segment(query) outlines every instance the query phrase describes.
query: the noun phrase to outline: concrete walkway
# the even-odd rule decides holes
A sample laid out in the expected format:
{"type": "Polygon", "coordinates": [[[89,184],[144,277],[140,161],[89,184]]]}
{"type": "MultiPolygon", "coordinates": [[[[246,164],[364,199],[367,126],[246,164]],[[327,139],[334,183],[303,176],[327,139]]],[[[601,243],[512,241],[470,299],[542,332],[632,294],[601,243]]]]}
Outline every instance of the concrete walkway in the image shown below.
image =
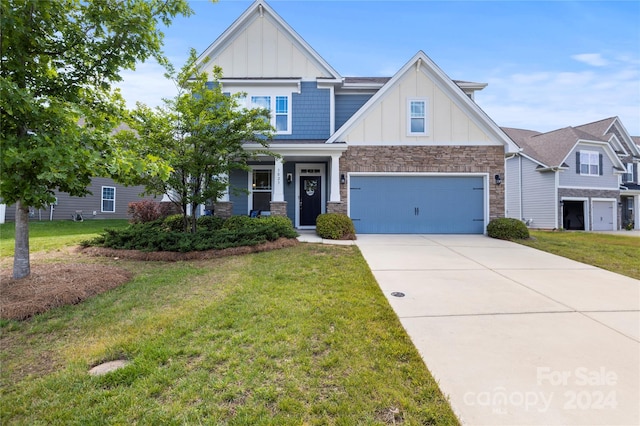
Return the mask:
{"type": "Polygon", "coordinates": [[[516,244],[480,236],[438,235],[359,235],[356,242],[397,315],[462,422],[471,425],[640,425],[640,281],[516,244]],[[404,297],[392,296],[397,292],[403,293],[404,297]]]}

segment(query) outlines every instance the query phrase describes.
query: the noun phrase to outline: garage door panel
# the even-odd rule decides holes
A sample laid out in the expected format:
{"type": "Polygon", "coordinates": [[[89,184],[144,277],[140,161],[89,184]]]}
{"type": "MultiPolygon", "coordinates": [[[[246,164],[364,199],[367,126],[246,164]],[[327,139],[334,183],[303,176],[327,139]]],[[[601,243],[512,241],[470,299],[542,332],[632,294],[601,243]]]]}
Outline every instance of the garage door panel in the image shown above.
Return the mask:
{"type": "Polygon", "coordinates": [[[614,212],[614,202],[606,201],[593,201],[592,206],[592,216],[593,224],[592,229],[598,231],[607,231],[614,230],[614,222],[613,218],[614,212]]]}
{"type": "Polygon", "coordinates": [[[358,233],[484,233],[484,190],[482,177],[395,176],[353,176],[350,180],[350,214],[358,233]]]}

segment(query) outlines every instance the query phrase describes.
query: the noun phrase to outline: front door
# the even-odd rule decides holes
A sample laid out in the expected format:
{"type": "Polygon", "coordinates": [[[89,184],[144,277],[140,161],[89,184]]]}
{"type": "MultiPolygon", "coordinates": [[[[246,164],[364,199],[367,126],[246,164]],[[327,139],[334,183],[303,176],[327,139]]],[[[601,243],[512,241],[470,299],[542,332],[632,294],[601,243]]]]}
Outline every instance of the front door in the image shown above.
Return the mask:
{"type": "Polygon", "coordinates": [[[300,226],[315,226],[317,216],[321,214],[322,201],[321,192],[321,176],[301,176],[300,179],[300,226]]]}

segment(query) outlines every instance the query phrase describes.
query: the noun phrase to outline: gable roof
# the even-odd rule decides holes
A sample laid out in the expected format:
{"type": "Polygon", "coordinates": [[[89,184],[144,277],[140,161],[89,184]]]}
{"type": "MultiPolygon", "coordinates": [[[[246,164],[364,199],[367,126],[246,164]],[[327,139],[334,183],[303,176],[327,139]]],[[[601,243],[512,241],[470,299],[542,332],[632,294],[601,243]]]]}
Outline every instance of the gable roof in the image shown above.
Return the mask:
{"type": "Polygon", "coordinates": [[[575,127],[595,136],[598,136],[609,141],[615,136],[614,143],[624,143],[630,152],[629,152],[622,146],[620,147],[622,152],[633,156],[640,157],[640,150],[626,130],[618,117],[611,117],[597,121],[578,126],[575,127]]]}
{"type": "Polygon", "coordinates": [[[409,71],[417,67],[441,87],[458,106],[486,133],[490,135],[497,141],[503,144],[506,152],[513,152],[518,151],[518,147],[489,117],[476,103],[471,100],[459,86],[452,80],[422,51],[418,51],[409,61],[346,122],[328,139],[327,143],[339,142],[353,127],[363,119],[370,110],[380,102],[409,71]]]}
{"type": "Polygon", "coordinates": [[[215,57],[231,44],[237,35],[247,28],[258,18],[268,16],[273,21],[277,28],[291,40],[301,53],[312,61],[319,69],[323,70],[326,75],[321,75],[316,77],[338,81],[342,80],[340,74],[327,62],[283,19],[263,0],[256,0],[220,36],[198,57],[197,64],[203,66],[210,58],[215,57]]]}
{"type": "Polygon", "coordinates": [[[565,161],[576,145],[581,142],[591,142],[602,145],[616,167],[622,169],[623,165],[611,146],[608,140],[603,137],[597,137],[592,134],[585,132],[582,128],[568,127],[563,128],[544,133],[529,130],[508,128],[502,128],[522,149],[524,154],[539,162],[549,168],[559,168],[568,167],[565,161]]]}

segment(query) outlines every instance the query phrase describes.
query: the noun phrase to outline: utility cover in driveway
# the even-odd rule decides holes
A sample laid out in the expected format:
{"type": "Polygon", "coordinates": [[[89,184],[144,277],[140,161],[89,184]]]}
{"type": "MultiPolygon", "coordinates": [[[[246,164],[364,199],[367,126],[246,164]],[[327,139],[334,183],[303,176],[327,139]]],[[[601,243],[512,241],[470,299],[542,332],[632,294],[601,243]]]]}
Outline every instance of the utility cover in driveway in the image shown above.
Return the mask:
{"type": "Polygon", "coordinates": [[[350,212],[357,233],[404,234],[414,233],[433,234],[483,234],[485,225],[484,214],[484,178],[479,176],[386,176],[351,176],[349,194],[350,212]]]}

